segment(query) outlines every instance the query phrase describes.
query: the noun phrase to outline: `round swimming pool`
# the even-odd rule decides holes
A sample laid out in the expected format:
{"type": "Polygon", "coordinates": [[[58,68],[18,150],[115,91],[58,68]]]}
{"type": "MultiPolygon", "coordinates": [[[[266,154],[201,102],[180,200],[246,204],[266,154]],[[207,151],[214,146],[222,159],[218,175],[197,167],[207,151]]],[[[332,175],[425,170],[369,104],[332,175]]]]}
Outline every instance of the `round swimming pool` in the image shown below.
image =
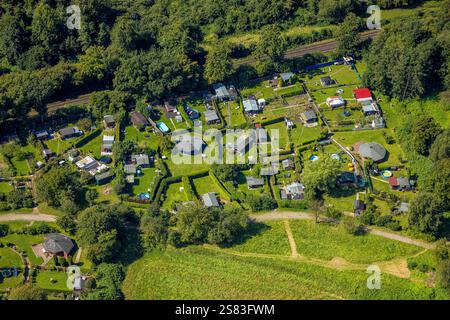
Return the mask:
{"type": "Polygon", "coordinates": [[[310,156],[309,160],[311,161],[315,161],[318,160],[318,156],[317,155],[314,155],[310,156]]]}

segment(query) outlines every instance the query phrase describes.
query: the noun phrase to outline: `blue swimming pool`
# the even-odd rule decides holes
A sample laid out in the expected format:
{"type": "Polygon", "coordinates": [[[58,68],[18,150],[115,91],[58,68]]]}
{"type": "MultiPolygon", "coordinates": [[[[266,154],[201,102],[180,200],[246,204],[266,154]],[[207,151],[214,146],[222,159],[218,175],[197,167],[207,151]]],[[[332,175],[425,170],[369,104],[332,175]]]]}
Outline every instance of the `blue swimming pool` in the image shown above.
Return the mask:
{"type": "Polygon", "coordinates": [[[158,121],[157,126],[163,133],[168,133],[170,130],[167,125],[163,122],[159,122],[158,121]]]}

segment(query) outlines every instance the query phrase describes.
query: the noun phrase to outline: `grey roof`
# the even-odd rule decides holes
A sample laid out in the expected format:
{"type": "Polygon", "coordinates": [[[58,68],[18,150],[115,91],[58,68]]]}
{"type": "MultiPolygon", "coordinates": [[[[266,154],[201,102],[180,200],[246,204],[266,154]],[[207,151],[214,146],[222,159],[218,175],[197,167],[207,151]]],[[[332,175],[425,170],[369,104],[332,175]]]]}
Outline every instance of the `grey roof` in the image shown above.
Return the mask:
{"type": "Polygon", "coordinates": [[[133,175],[127,175],[126,178],[127,183],[133,184],[135,181],[135,176],[133,175]]]}
{"type": "Polygon", "coordinates": [[[211,193],[207,193],[203,195],[202,194],[202,199],[204,203],[205,206],[210,207],[218,207],[220,206],[216,196],[215,193],[209,192],[211,193]]]}
{"type": "Polygon", "coordinates": [[[293,166],[294,162],[293,163],[292,159],[286,159],[282,161],[283,168],[288,168],[293,166]]]}
{"type": "Polygon", "coordinates": [[[181,138],[176,144],[174,148],[174,152],[177,154],[193,155],[197,155],[202,153],[205,144],[201,138],[199,136],[195,135],[182,135],[181,138]]]}
{"type": "Polygon", "coordinates": [[[377,112],[379,111],[377,105],[373,103],[367,105],[363,105],[363,112],[366,113],[373,112],[377,112]]]}
{"type": "Polygon", "coordinates": [[[386,155],[386,150],[384,147],[377,143],[373,142],[368,142],[370,143],[365,143],[360,145],[359,150],[360,157],[361,156],[365,158],[369,158],[376,162],[384,159],[386,155]]]}
{"type": "Polygon", "coordinates": [[[219,83],[220,84],[215,84],[213,87],[216,93],[216,95],[220,98],[228,98],[230,96],[228,91],[224,85],[219,83]]]}
{"type": "Polygon", "coordinates": [[[132,164],[128,164],[124,166],[124,172],[128,174],[135,174],[136,172],[136,165],[132,164]]]}
{"type": "Polygon", "coordinates": [[[60,135],[64,137],[64,136],[68,136],[76,134],[77,134],[81,131],[76,127],[66,127],[68,128],[64,128],[59,131],[60,135]]]}
{"type": "Polygon", "coordinates": [[[365,206],[364,202],[360,200],[355,200],[354,203],[354,209],[357,210],[364,210],[365,206]]]}
{"type": "Polygon", "coordinates": [[[53,233],[47,235],[44,240],[43,246],[46,251],[54,254],[61,253],[66,253],[68,254],[73,249],[74,245],[71,239],[68,237],[64,235],[57,233],[53,233]]]}
{"type": "Polygon", "coordinates": [[[220,120],[219,119],[219,118],[215,111],[211,110],[207,110],[209,111],[204,112],[204,115],[207,122],[214,121],[220,120]]]}
{"type": "Polygon", "coordinates": [[[113,124],[115,123],[114,118],[112,115],[105,115],[104,118],[105,123],[109,124],[113,124]]]}
{"type": "Polygon", "coordinates": [[[252,99],[253,100],[245,100],[243,101],[244,111],[247,112],[255,112],[259,111],[259,107],[258,106],[257,101],[252,99]]]}
{"type": "Polygon", "coordinates": [[[248,186],[250,187],[254,187],[263,186],[264,184],[264,179],[262,178],[256,178],[251,176],[247,176],[249,177],[246,177],[246,181],[248,186]]]}
{"type": "Polygon", "coordinates": [[[399,210],[400,212],[405,213],[409,211],[409,203],[402,202],[400,205],[399,210]]]}
{"type": "Polygon", "coordinates": [[[288,199],[287,194],[285,189],[280,189],[280,193],[281,199],[288,199]]]}
{"type": "Polygon", "coordinates": [[[398,179],[397,177],[397,182],[399,187],[401,188],[410,187],[410,183],[408,178],[400,177],[398,179]]]}
{"type": "Polygon", "coordinates": [[[316,113],[312,110],[307,110],[309,111],[306,111],[302,113],[303,117],[307,120],[310,120],[317,119],[317,117],[316,113]]]}
{"type": "Polygon", "coordinates": [[[136,162],[136,165],[141,166],[146,166],[150,164],[150,161],[148,155],[144,154],[140,154],[136,155],[133,155],[132,154],[131,159],[136,162]]]}
{"type": "Polygon", "coordinates": [[[325,85],[330,84],[334,81],[328,76],[324,76],[326,77],[322,77],[320,80],[321,83],[325,85]]]}
{"type": "Polygon", "coordinates": [[[49,135],[47,131],[43,130],[45,131],[42,131],[36,132],[35,136],[38,138],[48,137],[47,136],[49,135]]]}
{"type": "Polygon", "coordinates": [[[54,153],[49,149],[43,149],[43,154],[46,155],[50,155],[54,153]]]}
{"type": "Polygon", "coordinates": [[[101,181],[106,179],[111,178],[114,176],[113,172],[110,170],[106,171],[106,172],[95,175],[95,180],[97,181],[101,181]]]}
{"type": "Polygon", "coordinates": [[[293,183],[287,186],[288,192],[291,194],[297,194],[295,195],[303,194],[304,192],[304,188],[303,184],[296,182],[293,183]]]}
{"type": "Polygon", "coordinates": [[[290,72],[285,72],[287,73],[281,73],[280,76],[283,80],[283,81],[287,81],[292,77],[294,76],[294,73],[290,72]]]}

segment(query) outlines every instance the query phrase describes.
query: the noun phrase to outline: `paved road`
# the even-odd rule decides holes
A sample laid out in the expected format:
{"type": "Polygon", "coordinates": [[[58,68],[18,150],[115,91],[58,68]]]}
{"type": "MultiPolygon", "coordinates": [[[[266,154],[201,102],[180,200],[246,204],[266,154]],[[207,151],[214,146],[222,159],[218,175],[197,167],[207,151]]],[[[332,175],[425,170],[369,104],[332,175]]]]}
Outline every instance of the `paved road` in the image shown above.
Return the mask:
{"type": "MultiPolygon", "coordinates": [[[[320,52],[325,53],[333,51],[337,48],[337,44],[336,40],[332,39],[299,47],[287,50],[286,55],[285,53],[285,58],[290,59],[303,56],[309,54],[316,52],[320,52]]],[[[242,59],[234,61],[234,67],[238,67],[242,65],[252,64],[256,63],[256,60],[253,56],[252,57],[242,59]]],[[[360,39],[364,40],[375,37],[381,30],[371,30],[371,31],[360,33],[360,39]]]]}
{"type": "MultiPolygon", "coordinates": [[[[314,220],[315,218],[313,214],[304,212],[275,211],[274,211],[268,213],[256,215],[250,215],[250,218],[258,222],[278,220],[293,219],[297,219],[314,220]]],[[[368,232],[375,235],[394,240],[413,245],[427,249],[435,249],[435,244],[422,241],[418,240],[405,236],[399,234],[377,229],[368,229],[368,232]]]]}
{"type": "Polygon", "coordinates": [[[36,221],[51,222],[55,222],[56,220],[56,216],[44,214],[29,213],[13,213],[9,214],[4,214],[0,215],[0,222],[17,221],[36,221]]]}

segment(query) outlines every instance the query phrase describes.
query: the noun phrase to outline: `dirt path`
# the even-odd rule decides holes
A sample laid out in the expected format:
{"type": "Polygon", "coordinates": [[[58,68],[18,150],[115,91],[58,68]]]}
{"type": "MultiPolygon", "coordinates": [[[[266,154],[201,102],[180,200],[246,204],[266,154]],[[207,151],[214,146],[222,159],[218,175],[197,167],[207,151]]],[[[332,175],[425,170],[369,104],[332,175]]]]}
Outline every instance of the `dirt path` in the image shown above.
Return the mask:
{"type": "Polygon", "coordinates": [[[80,247],[78,251],[77,252],[77,253],[74,263],[79,263],[79,262],[81,258],[82,248],[80,247]]]}
{"type": "Polygon", "coordinates": [[[56,220],[56,216],[38,213],[9,213],[11,214],[6,214],[0,215],[0,222],[17,221],[36,221],[51,222],[55,222],[56,220]]]}
{"type": "MultiPolygon", "coordinates": [[[[257,215],[249,215],[253,220],[258,222],[278,220],[293,219],[314,220],[314,215],[310,213],[302,212],[276,211],[257,215]]],[[[368,233],[390,239],[409,244],[413,245],[427,249],[435,249],[435,244],[415,239],[402,235],[382,230],[376,229],[368,229],[368,233]]]]}
{"type": "Polygon", "coordinates": [[[297,248],[296,243],[293,236],[292,231],[290,227],[289,222],[288,220],[284,220],[284,224],[286,233],[288,238],[291,250],[291,255],[293,258],[297,258],[298,256],[297,248]]]}

